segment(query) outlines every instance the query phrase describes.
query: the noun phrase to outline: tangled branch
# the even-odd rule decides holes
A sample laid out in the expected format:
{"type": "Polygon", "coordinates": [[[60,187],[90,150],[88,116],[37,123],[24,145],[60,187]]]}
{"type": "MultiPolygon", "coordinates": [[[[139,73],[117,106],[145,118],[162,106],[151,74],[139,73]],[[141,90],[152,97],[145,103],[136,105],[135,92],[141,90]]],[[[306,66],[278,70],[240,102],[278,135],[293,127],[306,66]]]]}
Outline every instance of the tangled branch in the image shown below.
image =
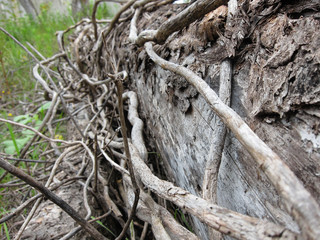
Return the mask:
{"type": "MultiPolygon", "coordinates": [[[[146,230],[149,223],[155,239],[199,239],[196,235],[177,222],[162,202],[167,201],[185,210],[216,231],[240,239],[295,239],[301,236],[278,224],[241,214],[217,205],[216,196],[217,179],[227,128],[231,130],[235,136],[252,156],[271,181],[284,201],[290,215],[294,217],[301,229],[303,238],[316,240],[319,236],[320,207],[289,168],[249,127],[234,110],[229,107],[230,103],[232,66],[231,59],[226,59],[221,66],[221,71],[227,69],[220,87],[219,97],[207,83],[193,71],[183,66],[166,60],[158,55],[154,49],[154,44],[164,44],[168,37],[175,32],[183,29],[209,12],[229,2],[224,0],[204,0],[195,2],[154,30],[142,30],[139,35],[137,24],[143,12],[169,1],[132,0],[125,2],[121,9],[112,20],[97,20],[95,14],[100,1],[95,1],[92,20],[86,19],[56,34],[61,52],[51,58],[39,60],[23,46],[19,43],[35,60],[37,64],[33,69],[33,75],[52,101],[43,123],[38,130],[6,119],[0,121],[31,130],[36,134],[25,147],[23,157],[34,141],[39,137],[50,143],[50,152],[45,154],[54,161],[49,177],[44,186],[25,173],[14,167],[1,157],[0,166],[17,177],[22,179],[42,193],[30,199],[15,212],[0,219],[0,223],[6,221],[15,216],[33,201],[38,200],[20,230],[16,239],[19,239],[32,216],[41,202],[40,196],[44,196],[59,206],[73,218],[80,226],[66,233],[61,239],[68,239],[83,228],[95,239],[107,239],[88,222],[94,211],[89,200],[91,194],[101,205],[106,216],[111,216],[121,228],[116,239],[121,239],[127,234],[136,235],[134,228],[143,224],[141,238],[146,237],[146,230]],[[120,54],[115,54],[116,23],[124,22],[131,19],[128,41],[137,45],[137,52],[145,49],[150,59],[162,68],[184,77],[196,89],[222,121],[215,141],[211,143],[217,154],[211,155],[205,170],[202,198],[167,181],[161,179],[150,169],[148,147],[143,138],[144,124],[139,115],[138,106],[139,94],[122,87],[131,85],[127,81],[136,81],[119,63],[125,61],[120,54]],[[49,189],[61,165],[71,171],[74,175],[71,179],[82,185],[86,218],[82,217],[49,189]],[[67,141],[63,140],[53,139],[52,123],[60,103],[75,127],[79,136],[67,141]],[[74,29],[77,36],[71,45],[73,50],[70,55],[64,45],[64,34],[74,29]],[[59,74],[45,66],[59,59],[62,70],[59,74]],[[79,124],[75,116],[79,113],[84,113],[86,119],[85,124],[79,124]],[[69,160],[73,155],[81,157],[81,165],[69,160]],[[80,106],[76,112],[69,111],[72,105],[80,106]],[[42,131],[46,124],[51,138],[42,131]],[[52,75],[58,76],[57,83],[52,79],[52,75]],[[133,215],[140,219],[139,225],[133,215]],[[98,28],[97,23],[106,25],[98,28]],[[120,16],[126,16],[120,21],[120,16]],[[127,112],[128,123],[125,118],[127,112]],[[45,81],[43,74],[47,77],[45,81]]],[[[231,40],[236,42],[231,46],[236,47],[243,38],[241,30],[238,36],[231,40]]],[[[255,1],[263,5],[262,1],[255,1]]],[[[4,29],[0,29],[10,36],[4,29]]]]}

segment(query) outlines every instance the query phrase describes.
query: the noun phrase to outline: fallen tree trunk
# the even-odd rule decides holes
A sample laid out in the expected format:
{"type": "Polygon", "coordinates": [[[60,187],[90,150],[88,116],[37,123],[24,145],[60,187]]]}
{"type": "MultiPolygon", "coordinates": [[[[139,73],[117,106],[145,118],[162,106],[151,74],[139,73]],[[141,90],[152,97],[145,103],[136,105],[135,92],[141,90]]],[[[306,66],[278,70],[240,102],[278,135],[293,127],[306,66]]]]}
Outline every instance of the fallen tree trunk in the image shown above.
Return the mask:
{"type": "MultiPolygon", "coordinates": [[[[245,1],[239,4],[237,13],[229,16],[226,24],[226,6],[221,6],[225,1],[200,0],[192,5],[160,5],[169,1],[143,1],[136,3],[129,0],[106,28],[97,27],[97,21],[82,21],[76,38],[73,42],[75,65],[63,54],[71,68],[65,68],[64,76],[70,80],[73,91],[85,89],[92,112],[91,120],[86,128],[78,131],[96,144],[96,152],[99,146],[100,155],[122,174],[123,183],[118,183],[118,190],[126,207],[126,214],[132,216],[131,208],[135,198],[140,198],[136,209],[138,218],[151,224],[155,238],[198,238],[190,232],[184,231],[174,223],[169,226],[167,222],[173,222],[159,203],[164,199],[187,211],[193,219],[193,229],[200,239],[209,239],[208,227],[237,239],[318,239],[320,235],[320,187],[318,183],[320,167],[318,130],[320,113],[318,109],[320,98],[318,86],[319,80],[319,38],[316,34],[320,24],[317,15],[320,8],[318,2],[283,3],[279,1],[245,1]],[[217,164],[216,177],[214,203],[201,197],[208,182],[204,185],[204,176],[210,150],[216,134],[220,134],[218,116],[229,129],[219,146],[221,158],[217,164]],[[133,124],[129,136],[131,159],[128,150],[125,157],[122,144],[126,141],[125,133],[119,134],[113,116],[119,114],[114,109],[121,96],[115,97],[114,81],[123,81],[127,88],[137,93],[125,92],[123,98],[129,98],[128,120],[133,124]],[[233,66],[226,74],[233,77],[232,82],[231,108],[227,107],[218,97],[221,74],[219,62],[227,58],[233,66]],[[146,139],[148,151],[157,148],[168,181],[159,180],[146,165],[155,166],[143,143],[142,130],[146,139]],[[125,169],[127,161],[131,161],[141,194],[133,196],[132,180],[136,179],[125,169]],[[158,201],[143,192],[144,188],[150,189],[158,201]],[[211,6],[205,11],[200,11],[196,6],[211,6]],[[137,97],[141,105],[137,112],[137,97]],[[80,82],[75,84],[70,76],[80,82]],[[187,11],[195,11],[199,16],[187,11]]],[[[104,187],[106,201],[113,202],[108,195],[108,182],[97,173],[98,169],[96,164],[98,152],[95,156],[85,147],[92,161],[91,179],[94,173],[104,187]]],[[[117,220],[122,217],[115,204],[110,202],[117,220]]],[[[64,54],[63,31],[58,35],[61,50],[64,54]]],[[[48,85],[40,80],[46,90],[48,85]]]]}
{"type": "MultiPolygon", "coordinates": [[[[120,34],[118,42],[120,46],[114,48],[118,59],[130,59],[121,63],[121,67],[127,70],[133,82],[132,86],[138,91],[142,105],[141,110],[148,124],[149,130],[148,134],[152,136],[166,163],[168,171],[179,185],[201,195],[203,168],[207,155],[214,126],[213,117],[204,101],[187,82],[171,73],[160,68],[169,69],[174,72],[181,72],[177,65],[170,67],[166,67],[164,62],[159,63],[161,68],[150,63],[144,54],[144,50],[136,55],[134,45],[128,53],[125,34],[120,34]],[[202,120],[204,126],[199,125],[202,120]]],[[[276,142],[280,140],[282,148],[277,151],[280,156],[293,170],[297,168],[297,163],[301,164],[302,159],[306,159],[306,164],[310,164],[310,152],[304,146],[296,147],[304,136],[299,139],[294,137],[296,129],[287,129],[287,125],[295,122],[296,114],[291,114],[299,109],[300,113],[306,111],[297,104],[291,103],[299,101],[294,86],[289,86],[288,72],[282,69],[299,69],[304,60],[302,55],[289,60],[282,60],[289,53],[300,50],[299,44],[288,47],[286,42],[290,39],[297,38],[305,33],[299,28],[292,32],[300,32],[295,35],[289,34],[278,40],[273,40],[278,32],[269,33],[284,20],[281,14],[271,17],[271,12],[268,18],[274,20],[254,27],[251,31],[256,34],[250,38],[256,44],[252,51],[245,48],[246,53],[243,57],[248,61],[241,59],[235,61],[235,78],[233,84],[233,108],[245,118],[250,126],[254,126],[256,130],[262,129],[269,133],[261,136],[270,146],[278,146],[276,142]],[[268,98],[276,90],[271,86],[267,86],[261,81],[262,87],[260,94],[255,91],[243,91],[258,88],[254,74],[247,77],[246,73],[254,70],[261,65],[259,76],[263,76],[265,80],[272,78],[272,85],[287,84],[285,94],[279,103],[277,96],[282,94],[282,88],[278,89],[269,104],[263,103],[267,100],[261,96],[268,94],[268,98]],[[265,47],[259,41],[273,41],[277,48],[265,58],[265,47]],[[291,140],[285,143],[279,139],[285,133],[291,140]],[[279,63],[270,63],[276,56],[280,58],[279,63]],[[283,123],[288,116],[292,117],[289,122],[283,123]],[[255,111],[252,106],[260,106],[259,110],[255,111]],[[288,152],[295,156],[293,162],[288,152]],[[260,35],[265,34],[264,39],[260,40],[260,35]],[[246,99],[251,99],[251,105],[246,99]],[[283,44],[287,47],[281,48],[283,44]]],[[[229,179],[224,183],[218,183],[220,190],[217,197],[230,208],[250,212],[256,216],[269,218],[290,226],[292,230],[299,231],[297,226],[289,215],[293,214],[302,227],[306,218],[312,221],[305,225],[304,235],[305,239],[311,230],[315,232],[309,236],[314,239],[319,234],[316,221],[313,227],[309,225],[314,219],[319,219],[319,205],[315,201],[311,205],[318,209],[314,212],[307,206],[300,214],[316,213],[302,218],[291,211],[292,204],[290,199],[296,202],[296,206],[303,202],[313,201],[311,195],[306,192],[299,196],[306,199],[300,201],[296,190],[281,186],[283,182],[286,186],[298,186],[285,181],[293,177],[289,169],[291,177],[286,177],[286,165],[281,166],[274,162],[276,155],[270,157],[270,163],[254,163],[251,158],[233,137],[229,134],[220,175],[220,179],[229,179]],[[283,193],[286,199],[282,201],[273,197],[283,193]],[[262,171],[264,170],[275,187],[274,189],[271,185],[262,171]],[[270,174],[276,176],[270,178],[270,174]],[[283,179],[279,183],[279,177],[283,179]]],[[[219,60],[219,56],[211,56],[219,43],[220,38],[211,48],[201,42],[193,32],[202,23],[198,23],[169,38],[165,45],[157,48],[159,54],[164,58],[184,66],[206,79],[209,85],[214,86],[214,80],[218,78],[218,65],[210,64],[219,60]]],[[[300,25],[309,24],[311,29],[303,31],[313,32],[319,23],[311,16],[300,25]]],[[[312,111],[316,111],[311,105],[319,102],[319,94],[313,95],[312,89],[309,97],[304,98],[311,106],[312,111]]],[[[245,148],[259,159],[263,152],[255,148],[250,149],[251,143],[245,148]]],[[[300,84],[307,88],[312,79],[305,79],[307,75],[300,75],[300,84]]],[[[142,17],[138,23],[143,34],[147,24],[142,17]]],[[[307,182],[316,180],[316,175],[310,176],[305,175],[301,180],[307,182]]],[[[312,149],[311,159],[317,159],[318,154],[316,148],[312,149]]],[[[242,133],[236,136],[250,142],[250,137],[242,133]]],[[[309,124],[314,125],[318,119],[311,117],[309,124]]],[[[314,132],[313,148],[317,145],[316,132],[314,132]]],[[[156,15],[151,22],[156,22],[160,15],[156,15]]],[[[311,164],[316,164],[318,170],[319,163],[313,160],[311,164]]],[[[318,194],[312,191],[314,197],[318,199],[318,194]]],[[[206,231],[202,228],[198,230],[200,234],[206,231]]],[[[233,121],[229,116],[224,122],[233,121]]],[[[310,45],[317,44],[316,41],[311,41],[310,45]]],[[[305,186],[313,190],[313,185],[305,186]]],[[[154,39],[149,35],[147,40],[154,39]]],[[[232,132],[238,131],[235,126],[232,132]]],[[[130,31],[126,28],[122,33],[130,31]]],[[[293,18],[291,22],[298,22],[293,18]]],[[[158,29],[154,25],[150,28],[158,29]]],[[[288,7],[284,6],[282,12],[288,7]]],[[[153,35],[154,31],[148,31],[153,35]]],[[[296,79],[298,76],[290,77],[296,79]]],[[[252,143],[258,142],[254,139],[252,143]]],[[[242,144],[247,145],[241,140],[242,144]]]]}

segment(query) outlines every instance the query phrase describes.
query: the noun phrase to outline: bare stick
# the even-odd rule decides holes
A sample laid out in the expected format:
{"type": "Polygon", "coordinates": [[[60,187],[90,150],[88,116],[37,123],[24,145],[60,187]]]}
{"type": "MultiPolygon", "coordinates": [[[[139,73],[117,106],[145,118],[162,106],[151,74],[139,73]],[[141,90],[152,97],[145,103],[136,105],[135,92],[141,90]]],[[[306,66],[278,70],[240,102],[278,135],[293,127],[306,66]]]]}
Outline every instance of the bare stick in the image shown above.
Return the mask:
{"type": "Polygon", "coordinates": [[[142,120],[139,118],[138,113],[138,98],[136,93],[132,91],[130,91],[123,94],[123,98],[126,99],[128,98],[130,102],[129,107],[128,115],[128,119],[132,125],[132,129],[131,133],[132,143],[135,145],[139,152],[142,159],[146,162],[147,162],[148,155],[147,150],[144,143],[143,134],[143,129],[144,125],[142,120]]]}
{"type": "Polygon", "coordinates": [[[96,1],[95,1],[93,8],[92,15],[92,23],[94,28],[94,32],[95,40],[99,39],[98,38],[97,30],[96,15],[97,8],[100,2],[103,2],[100,0],[96,1]]]}
{"type": "Polygon", "coordinates": [[[118,105],[120,118],[121,126],[121,131],[124,141],[125,152],[130,175],[134,190],[135,198],[134,197],[134,202],[132,207],[127,221],[120,234],[116,239],[117,240],[121,240],[124,236],[129,226],[131,221],[135,214],[136,208],[138,204],[139,199],[140,189],[136,181],[130,154],[128,140],[127,136],[127,132],[124,113],[123,108],[123,100],[122,96],[123,92],[123,86],[121,80],[119,80],[115,83],[117,83],[118,95],[118,105]]]}
{"type": "Polygon", "coordinates": [[[102,34],[103,38],[105,39],[106,35],[107,37],[108,35],[114,27],[115,25],[118,21],[122,13],[128,9],[131,5],[135,3],[136,0],[131,0],[127,2],[117,13],[113,18],[108,28],[105,33],[104,31],[102,34]]]}
{"type": "Polygon", "coordinates": [[[128,36],[129,41],[134,42],[136,41],[137,37],[137,30],[136,23],[137,25],[137,20],[141,12],[141,10],[139,7],[137,10],[136,8],[133,18],[132,17],[130,25],[130,29],[129,38],[128,36]]]}
{"type": "Polygon", "coordinates": [[[13,166],[7,162],[1,157],[0,158],[0,167],[1,167],[19,178],[27,183],[31,186],[35,188],[39,191],[47,198],[56,204],[62,209],[79,224],[95,239],[98,240],[104,239],[107,240],[107,238],[105,237],[100,233],[89,223],[82,218],[73,208],[47,188],[19,169],[13,166]]]}
{"type": "Polygon", "coordinates": [[[305,189],[303,185],[286,164],[281,160],[279,156],[270,149],[250,128],[234,110],[224,104],[206,82],[189,69],[165,60],[158,56],[153,50],[152,44],[149,42],[145,44],[147,52],[151,59],[165,69],[171,71],[184,77],[189,83],[193,85],[204,98],[212,109],[221,119],[228,128],[233,132],[235,136],[248,151],[268,177],[278,191],[279,195],[283,197],[287,210],[297,221],[303,232],[303,236],[307,239],[320,239],[320,207],[309,192],[305,189]]]}
{"type": "Polygon", "coordinates": [[[16,158],[3,156],[4,159],[16,161],[28,162],[39,163],[53,163],[53,162],[41,160],[24,159],[20,158],[16,158]]]}
{"type": "Polygon", "coordinates": [[[140,158],[138,150],[130,143],[131,156],[132,162],[136,173],[144,184],[153,192],[159,196],[172,202],[178,206],[186,210],[190,213],[199,218],[199,220],[205,223],[209,226],[227,235],[229,235],[238,239],[272,239],[272,237],[280,237],[280,239],[295,239],[296,235],[286,228],[267,221],[247,216],[230,210],[211,203],[202,198],[198,197],[183,189],[175,186],[171,183],[160,179],[155,176],[141,158],[140,158]]]}
{"type": "MultiPolygon", "coordinates": [[[[227,130],[226,132],[226,127],[220,119],[216,117],[215,119],[216,121],[214,132],[213,140],[211,144],[209,153],[209,157],[206,163],[203,182],[203,191],[202,195],[204,199],[211,201],[213,203],[218,204],[217,199],[217,189],[219,172],[220,168],[225,141],[227,130]]],[[[222,102],[228,106],[230,106],[231,96],[232,72],[233,69],[231,59],[225,59],[220,66],[220,76],[219,97],[222,101],[222,102]]],[[[237,0],[230,0],[228,4],[228,13],[227,24],[229,23],[231,18],[236,12],[237,0]]],[[[209,232],[210,237],[217,240],[221,239],[222,235],[218,232],[214,230],[210,229],[209,232]]]]}
{"type": "Polygon", "coordinates": [[[203,16],[209,12],[228,2],[227,0],[203,0],[201,1],[197,1],[184,10],[173,18],[168,20],[160,26],[158,30],[146,30],[140,33],[137,39],[136,44],[142,46],[145,42],[149,41],[153,41],[159,44],[163,44],[170,35],[175,32],[182,29],[203,16]]]}
{"type": "MultiPolygon", "coordinates": [[[[21,212],[33,202],[39,198],[43,196],[41,193],[34,196],[26,201],[9,214],[5,216],[0,219],[0,224],[9,220],[21,213],[21,212]]],[[[85,178],[82,176],[75,176],[77,177],[72,177],[63,181],[51,188],[49,189],[52,191],[56,190],[57,189],[61,186],[71,181],[79,180],[85,178]]]]}

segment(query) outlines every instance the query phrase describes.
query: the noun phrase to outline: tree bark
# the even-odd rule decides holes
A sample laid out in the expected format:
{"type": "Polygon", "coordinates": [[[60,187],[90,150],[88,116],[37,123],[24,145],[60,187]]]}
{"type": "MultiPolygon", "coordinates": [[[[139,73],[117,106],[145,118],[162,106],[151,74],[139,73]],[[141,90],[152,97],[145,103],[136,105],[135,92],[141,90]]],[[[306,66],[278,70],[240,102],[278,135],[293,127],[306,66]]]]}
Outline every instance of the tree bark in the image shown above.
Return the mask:
{"type": "MultiPolygon", "coordinates": [[[[320,25],[318,14],[320,7],[316,1],[303,1],[292,3],[277,1],[243,1],[238,5],[239,11],[225,24],[225,9],[209,12],[202,19],[201,14],[196,18],[188,17],[187,5],[169,5],[154,7],[157,1],[151,1],[151,7],[135,11],[134,1],[129,1],[118,15],[104,28],[83,27],[83,35],[90,33],[99,38],[87,38],[85,45],[74,44],[80,54],[75,56],[77,64],[83,66],[76,74],[95,93],[95,86],[103,82],[100,89],[106,89],[110,82],[109,77],[116,79],[120,76],[126,79],[125,86],[137,93],[127,92],[122,96],[130,101],[128,119],[132,125],[130,148],[133,166],[139,187],[143,190],[143,185],[157,196],[172,202],[191,215],[194,231],[200,239],[209,239],[208,226],[225,234],[222,238],[253,239],[296,239],[318,239],[320,234],[318,229],[320,193],[319,176],[320,170],[319,107],[320,103],[319,78],[319,54],[320,40],[318,32],[320,25]],[[166,182],[153,175],[147,165],[148,155],[145,147],[137,148],[143,140],[141,132],[142,127],[149,149],[154,146],[160,154],[167,177],[166,182]],[[220,79],[224,79],[221,60],[232,61],[232,87],[230,108],[221,101],[222,95],[220,79]],[[206,166],[210,171],[210,158],[214,153],[219,150],[214,158],[214,168],[213,193],[207,192],[203,188],[206,166]],[[229,129],[220,132],[218,117],[229,129]],[[203,194],[206,199],[213,199],[219,206],[202,199],[203,194]],[[222,134],[220,143],[216,144],[214,139],[221,138],[216,134],[222,134]],[[180,27],[175,24],[180,24],[181,16],[185,16],[180,27]],[[139,114],[136,110],[138,104],[139,99],[139,114]]],[[[142,190],[136,216],[152,224],[155,238],[181,236],[180,230],[167,224],[173,219],[161,217],[169,213],[142,190]]],[[[116,164],[104,151],[103,143],[99,149],[109,163],[120,172],[125,183],[123,187],[127,192],[120,190],[127,209],[131,208],[133,201],[132,183],[124,164],[116,164]]],[[[197,1],[194,6],[209,2],[214,9],[227,1],[197,1]]],[[[103,93],[97,101],[98,108],[102,106],[103,93]]],[[[106,121],[107,117],[102,108],[101,118],[106,121]]],[[[188,238],[197,239],[192,233],[187,232],[188,238]]],[[[117,144],[110,139],[108,145],[117,144]]]]}
{"type": "MultiPolygon", "coordinates": [[[[301,3],[293,5],[285,5],[255,22],[255,26],[249,29],[250,36],[245,39],[251,43],[240,47],[234,54],[239,57],[235,58],[233,74],[234,75],[231,106],[267,144],[271,147],[299,178],[319,204],[320,188],[317,183],[319,168],[319,140],[316,127],[319,115],[317,108],[320,100],[319,93],[314,83],[319,82],[315,76],[319,73],[317,55],[319,37],[315,34],[320,22],[312,15],[317,13],[311,5],[305,7],[301,3]],[[306,17],[296,19],[296,13],[306,17]]],[[[116,33],[116,55],[121,62],[120,66],[129,73],[131,87],[137,91],[141,105],[140,109],[146,123],[148,139],[153,141],[162,157],[169,176],[179,186],[201,196],[204,170],[210,148],[212,135],[216,127],[215,116],[206,102],[183,78],[163,69],[149,60],[144,49],[138,49],[127,42],[128,24],[121,24],[117,27],[123,31],[116,33]]],[[[300,230],[296,222],[290,215],[290,210],[284,207],[284,199],[280,198],[275,188],[259,166],[241,145],[234,135],[229,132],[226,138],[218,180],[218,192],[217,200],[220,205],[239,212],[279,223],[294,231],[300,230]]],[[[173,34],[162,46],[155,46],[159,55],[168,60],[186,67],[200,75],[217,93],[219,88],[219,59],[230,55],[230,51],[221,47],[221,38],[211,42],[199,38],[198,27],[201,21],[173,34]],[[219,55],[217,49],[222,50],[219,55]]],[[[138,23],[138,33],[147,28],[156,30],[166,19],[165,15],[170,17],[181,10],[165,7],[152,14],[150,19],[139,18],[138,23]]],[[[198,235],[205,239],[207,230],[204,225],[195,220],[195,229],[198,235]]],[[[247,6],[239,6],[245,9],[258,7],[253,5],[247,6]]]]}

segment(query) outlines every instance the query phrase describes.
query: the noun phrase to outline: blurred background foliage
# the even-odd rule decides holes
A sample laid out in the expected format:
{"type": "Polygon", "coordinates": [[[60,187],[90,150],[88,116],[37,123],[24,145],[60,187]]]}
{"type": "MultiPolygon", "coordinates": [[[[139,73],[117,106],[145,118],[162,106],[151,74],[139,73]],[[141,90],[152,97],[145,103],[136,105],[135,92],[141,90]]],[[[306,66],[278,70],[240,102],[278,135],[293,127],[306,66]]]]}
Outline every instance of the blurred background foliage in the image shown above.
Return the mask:
{"type": "MultiPolygon", "coordinates": [[[[41,57],[35,51],[39,52],[44,58],[48,58],[59,52],[57,41],[54,33],[59,30],[64,30],[73,25],[84,17],[91,17],[94,1],[62,1],[56,0],[50,1],[40,0],[32,1],[2,0],[0,3],[0,26],[12,35],[35,55],[41,61],[41,57]],[[30,4],[25,6],[22,4],[30,4]]],[[[34,60],[19,46],[10,38],[0,30],[0,117],[28,125],[37,129],[42,120],[50,102],[45,101],[42,90],[35,80],[32,74],[32,69],[35,64],[34,60]]],[[[19,152],[34,134],[27,130],[0,122],[0,154],[8,154],[13,157],[19,157],[19,152]]],[[[105,3],[101,3],[96,14],[97,19],[110,19],[116,10],[118,6],[105,3]]],[[[8,200],[13,192],[6,188],[0,187],[0,215],[8,209],[8,205],[13,204],[8,200]]],[[[40,143],[31,147],[30,153],[26,158],[37,160],[42,160],[42,157],[38,154],[47,148],[47,144],[40,143]]],[[[55,138],[62,139],[66,131],[65,124],[55,124],[55,138]]],[[[11,175],[1,178],[5,171],[0,168],[0,174],[1,184],[13,181],[11,175]]],[[[29,173],[34,164],[19,163],[19,167],[29,173]]],[[[64,38],[67,46],[68,35],[64,38]]],[[[59,119],[63,117],[63,111],[61,115],[56,118],[59,119]]],[[[0,225],[0,237],[1,233],[2,225],[0,225]]],[[[55,66],[50,67],[55,70],[55,66]]]]}

